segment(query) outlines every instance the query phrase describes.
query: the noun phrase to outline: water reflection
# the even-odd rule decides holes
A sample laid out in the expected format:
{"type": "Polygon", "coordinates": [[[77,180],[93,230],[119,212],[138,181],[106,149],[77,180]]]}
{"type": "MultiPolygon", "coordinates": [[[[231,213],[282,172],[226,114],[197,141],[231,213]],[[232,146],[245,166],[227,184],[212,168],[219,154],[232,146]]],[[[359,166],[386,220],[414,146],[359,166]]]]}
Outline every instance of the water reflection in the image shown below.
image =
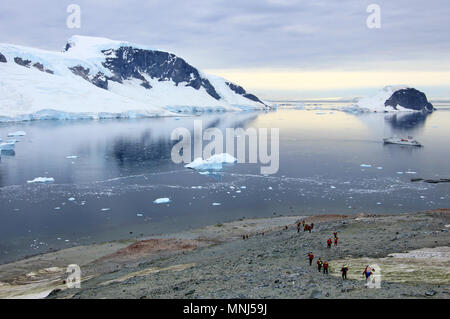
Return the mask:
{"type": "Polygon", "coordinates": [[[392,126],[393,131],[417,130],[422,129],[424,126],[428,116],[429,116],[429,113],[421,112],[412,112],[405,114],[390,114],[385,116],[385,121],[392,126]]]}
{"type": "MultiPolygon", "coordinates": [[[[144,129],[144,131],[135,137],[125,137],[117,135],[114,139],[112,143],[106,145],[106,159],[111,157],[115,159],[119,167],[130,165],[141,162],[154,161],[153,165],[157,165],[157,161],[161,161],[170,160],[171,156],[171,151],[173,147],[179,140],[170,140],[170,133],[166,134],[160,134],[154,129],[144,129]]],[[[245,127],[257,117],[257,114],[253,113],[243,118],[238,117],[232,118],[219,117],[201,118],[197,120],[202,120],[203,130],[210,128],[218,128],[222,131],[224,138],[226,128],[236,128],[245,127]]],[[[190,130],[192,139],[194,139],[193,126],[194,119],[191,118],[189,121],[181,121],[178,127],[185,127],[190,130]]],[[[196,141],[192,140],[191,143],[208,143],[201,141],[196,141]]]]}
{"type": "Polygon", "coordinates": [[[1,153],[1,155],[8,156],[15,156],[15,154],[16,154],[14,150],[2,150],[1,153]]]}

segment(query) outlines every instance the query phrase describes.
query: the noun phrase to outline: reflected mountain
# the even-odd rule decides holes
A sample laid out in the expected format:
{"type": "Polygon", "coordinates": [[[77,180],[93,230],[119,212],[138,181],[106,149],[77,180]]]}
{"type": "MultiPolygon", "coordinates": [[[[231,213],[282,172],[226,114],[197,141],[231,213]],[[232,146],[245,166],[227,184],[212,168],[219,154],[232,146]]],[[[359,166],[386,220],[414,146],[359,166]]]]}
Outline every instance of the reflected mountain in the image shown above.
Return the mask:
{"type": "Polygon", "coordinates": [[[424,112],[412,112],[405,114],[390,114],[385,116],[385,120],[393,129],[397,131],[410,130],[415,130],[422,129],[425,124],[427,117],[431,114],[424,112]]]}
{"type": "MultiPolygon", "coordinates": [[[[114,158],[120,167],[132,166],[138,163],[145,163],[152,162],[151,167],[167,165],[167,161],[171,159],[171,153],[173,146],[179,142],[179,140],[170,140],[172,130],[178,127],[184,127],[189,130],[192,138],[191,145],[194,146],[194,128],[193,124],[195,119],[190,118],[186,121],[173,121],[173,123],[164,123],[165,129],[163,135],[158,127],[154,127],[145,129],[137,136],[117,136],[112,142],[107,144],[105,150],[106,154],[106,158],[114,158]]],[[[202,118],[203,132],[209,128],[218,128],[222,133],[225,139],[227,128],[244,128],[258,117],[258,113],[252,112],[243,117],[241,113],[239,117],[221,115],[202,118]]],[[[211,141],[204,141],[203,145],[207,144],[211,141]]]]}

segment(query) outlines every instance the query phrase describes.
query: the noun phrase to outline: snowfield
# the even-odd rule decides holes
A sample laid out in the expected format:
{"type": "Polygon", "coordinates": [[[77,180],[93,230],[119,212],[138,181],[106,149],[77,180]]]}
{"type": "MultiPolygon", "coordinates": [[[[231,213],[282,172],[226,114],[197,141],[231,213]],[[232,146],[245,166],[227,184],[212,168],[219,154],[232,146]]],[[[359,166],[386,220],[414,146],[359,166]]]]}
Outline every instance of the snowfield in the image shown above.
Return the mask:
{"type": "Polygon", "coordinates": [[[102,64],[106,58],[102,50],[116,49],[125,46],[147,50],[151,50],[150,48],[123,42],[100,38],[74,36],[67,43],[71,45],[67,51],[55,52],[7,44],[0,44],[0,53],[6,57],[7,63],[0,63],[0,122],[13,121],[24,121],[44,119],[98,119],[102,118],[172,116],[178,113],[237,111],[251,109],[266,109],[266,105],[251,100],[235,92],[228,87],[225,79],[200,73],[202,77],[209,80],[220,97],[219,101],[213,97],[202,87],[197,89],[179,82],[177,86],[172,80],[152,78],[147,74],[141,74],[151,85],[151,89],[146,89],[134,78],[120,82],[109,81],[107,90],[97,86],[80,76],[75,74],[69,69],[78,66],[88,69],[90,78],[100,72],[109,78],[115,75],[102,64]],[[21,65],[20,61],[31,61],[31,65],[21,65]]]}

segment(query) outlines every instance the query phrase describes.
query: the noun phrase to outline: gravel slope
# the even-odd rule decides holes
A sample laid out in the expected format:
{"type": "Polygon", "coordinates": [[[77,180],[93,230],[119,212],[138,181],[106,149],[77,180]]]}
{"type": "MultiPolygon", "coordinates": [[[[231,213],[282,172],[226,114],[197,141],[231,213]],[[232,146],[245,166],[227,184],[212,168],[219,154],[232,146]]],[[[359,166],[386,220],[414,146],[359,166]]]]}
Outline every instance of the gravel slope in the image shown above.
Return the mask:
{"type": "MultiPolygon", "coordinates": [[[[450,298],[450,260],[445,256],[433,262],[433,257],[417,272],[402,276],[401,282],[396,282],[396,276],[392,269],[396,267],[395,258],[390,260],[390,275],[382,282],[380,290],[365,288],[361,275],[368,257],[370,262],[381,263],[389,254],[406,252],[423,248],[449,249],[450,209],[436,211],[396,215],[325,216],[306,218],[307,222],[315,222],[313,233],[298,232],[292,223],[287,231],[281,227],[269,227],[262,237],[260,224],[257,232],[252,232],[252,227],[248,227],[249,239],[245,240],[224,236],[222,241],[216,239],[207,245],[192,250],[160,255],[149,256],[131,264],[122,266],[116,271],[102,274],[83,282],[81,289],[68,289],[51,293],[47,298],[446,298],[450,298]],[[316,256],[330,262],[331,272],[328,276],[318,272],[315,266],[309,266],[306,254],[312,250],[316,256]],[[348,281],[341,281],[339,270],[343,262],[347,262],[351,266],[348,281]],[[338,231],[339,245],[330,249],[326,248],[326,240],[338,231]],[[433,272],[433,282],[426,276],[420,276],[420,272],[433,272]]],[[[209,233],[224,228],[237,229],[226,225],[209,226],[209,233]]],[[[399,270],[403,275],[409,272],[399,270]]],[[[239,227],[240,232],[247,227],[239,227]]]]}

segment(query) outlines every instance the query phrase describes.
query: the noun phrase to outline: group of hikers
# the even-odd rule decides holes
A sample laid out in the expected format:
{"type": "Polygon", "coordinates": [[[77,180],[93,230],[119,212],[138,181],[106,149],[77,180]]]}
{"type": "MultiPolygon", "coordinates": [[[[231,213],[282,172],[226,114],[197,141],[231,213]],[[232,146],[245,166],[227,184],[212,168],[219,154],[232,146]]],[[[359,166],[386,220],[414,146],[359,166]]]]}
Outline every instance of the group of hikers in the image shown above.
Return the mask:
{"type": "MultiPolygon", "coordinates": [[[[318,271],[321,272],[323,271],[324,274],[328,274],[329,267],[329,263],[326,261],[322,261],[320,257],[319,257],[316,263],[318,268],[318,271]]],[[[350,268],[346,265],[344,265],[341,269],[342,275],[342,279],[347,279],[347,273],[349,269],[350,268]]],[[[315,257],[312,251],[307,254],[308,255],[309,263],[311,267],[313,261],[315,257]]]]}
{"type": "MultiPolygon", "coordinates": [[[[314,223],[307,224],[305,220],[300,221],[296,222],[297,230],[298,234],[303,226],[303,232],[309,231],[311,233],[314,227],[314,223]]],[[[324,261],[319,257],[316,262],[319,272],[323,272],[325,274],[329,274],[329,265],[328,261],[324,261]]],[[[363,274],[367,280],[372,275],[375,270],[368,265],[364,268],[363,274]]],[[[342,274],[342,279],[346,280],[349,269],[348,265],[343,265],[340,270],[342,274]]],[[[309,265],[311,266],[313,261],[315,257],[312,251],[307,254],[309,261],[309,265]]],[[[334,240],[334,246],[338,246],[338,231],[333,232],[334,240]]],[[[327,248],[331,249],[333,242],[330,236],[327,241],[327,248]]],[[[246,234],[242,236],[244,240],[249,239],[249,235],[246,234]]],[[[288,226],[284,226],[285,231],[289,229],[288,226]]],[[[261,235],[264,236],[265,232],[261,232],[261,235]]]]}
{"type": "MultiPolygon", "coordinates": [[[[334,237],[334,246],[337,246],[338,245],[338,241],[337,232],[335,232],[333,233],[334,237]]],[[[330,237],[327,241],[327,247],[330,248],[331,248],[332,242],[333,242],[331,238],[330,237]]]]}
{"type": "Polygon", "coordinates": [[[307,225],[304,219],[302,222],[297,222],[297,233],[299,233],[302,225],[303,229],[304,232],[309,231],[310,234],[311,232],[314,227],[314,223],[308,224],[307,225]]]}

